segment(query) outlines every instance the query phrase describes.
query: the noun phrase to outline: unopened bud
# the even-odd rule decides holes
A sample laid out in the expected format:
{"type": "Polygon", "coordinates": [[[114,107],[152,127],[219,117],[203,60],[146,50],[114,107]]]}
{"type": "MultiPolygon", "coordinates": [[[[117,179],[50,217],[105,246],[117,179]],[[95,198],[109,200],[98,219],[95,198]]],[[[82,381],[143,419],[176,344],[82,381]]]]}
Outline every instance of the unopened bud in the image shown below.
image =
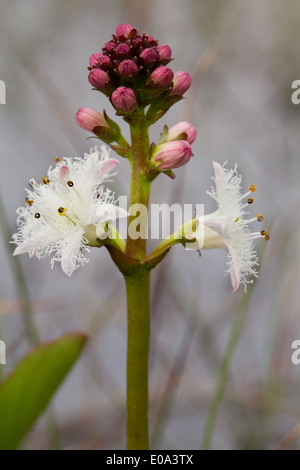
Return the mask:
{"type": "Polygon", "coordinates": [[[173,71],[168,67],[164,66],[160,66],[154,70],[150,77],[149,84],[155,85],[156,86],[162,88],[166,87],[171,84],[173,79],[174,75],[173,71]]]}
{"type": "Polygon", "coordinates": [[[89,81],[92,86],[104,92],[105,88],[105,87],[109,80],[109,78],[108,74],[104,71],[100,69],[96,68],[95,68],[90,71],[88,78],[89,81]]]}
{"type": "Polygon", "coordinates": [[[140,57],[143,61],[145,65],[147,65],[153,63],[157,60],[157,52],[152,48],[146,48],[141,52],[140,57]]]}
{"type": "Polygon", "coordinates": [[[106,42],[103,47],[103,51],[104,51],[110,54],[111,53],[112,53],[116,46],[116,43],[115,42],[111,40],[111,41],[106,42]]]}
{"type": "Polygon", "coordinates": [[[76,121],[79,126],[85,130],[92,132],[95,127],[109,127],[103,115],[97,111],[91,108],[85,107],[83,107],[78,110],[76,114],[76,121]]]}
{"type": "Polygon", "coordinates": [[[113,66],[110,59],[107,55],[101,54],[99,53],[97,56],[97,61],[96,65],[100,67],[103,70],[108,70],[112,68],[113,66]]]}
{"type": "Polygon", "coordinates": [[[157,146],[151,156],[150,161],[150,168],[155,168],[161,171],[169,170],[177,168],[186,164],[190,159],[192,155],[192,150],[188,142],[183,140],[178,140],[176,141],[168,142],[157,146]]]}
{"type": "Polygon", "coordinates": [[[197,133],[196,129],[193,125],[186,121],[183,121],[178,123],[171,128],[169,130],[166,137],[166,142],[177,140],[185,140],[190,144],[191,144],[195,141],[197,133]],[[185,135],[186,137],[183,136],[185,135]]]}
{"type": "Polygon", "coordinates": [[[167,45],[161,45],[157,47],[158,54],[159,60],[163,61],[172,59],[171,58],[172,52],[171,48],[167,45]]]}
{"type": "Polygon", "coordinates": [[[128,60],[130,59],[122,61],[119,65],[118,70],[120,74],[123,78],[130,78],[135,76],[138,72],[138,68],[135,62],[131,60],[128,60]]]}
{"type": "Polygon", "coordinates": [[[95,53],[90,57],[89,62],[90,67],[92,67],[92,68],[96,65],[98,65],[98,60],[99,56],[103,56],[102,55],[101,53],[95,53]]]}
{"type": "Polygon", "coordinates": [[[116,36],[118,40],[127,39],[128,39],[129,35],[134,31],[137,31],[129,24],[123,23],[119,25],[118,25],[116,29],[116,36]]]}
{"type": "Polygon", "coordinates": [[[129,55],[130,50],[130,46],[125,43],[120,43],[116,48],[116,55],[117,53],[118,57],[124,58],[122,57],[128,57],[129,55]]]}
{"type": "Polygon", "coordinates": [[[112,94],[112,102],[114,106],[117,110],[121,112],[128,113],[132,112],[137,106],[137,103],[135,94],[132,89],[125,87],[118,87],[112,94]]]}
{"type": "Polygon", "coordinates": [[[171,95],[182,95],[187,91],[191,84],[191,78],[190,76],[187,72],[181,71],[175,73],[173,81],[173,88],[170,94],[171,95]]]}

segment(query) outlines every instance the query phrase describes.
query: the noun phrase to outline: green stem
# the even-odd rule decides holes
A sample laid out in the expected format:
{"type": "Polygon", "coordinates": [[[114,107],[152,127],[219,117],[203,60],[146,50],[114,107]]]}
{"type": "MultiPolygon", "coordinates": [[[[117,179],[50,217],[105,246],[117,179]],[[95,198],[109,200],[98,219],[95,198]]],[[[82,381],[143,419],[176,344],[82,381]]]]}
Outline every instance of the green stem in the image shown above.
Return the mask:
{"type": "Polygon", "coordinates": [[[253,287],[252,285],[248,287],[247,294],[243,296],[242,300],[237,313],[231,332],[225,354],[221,364],[215,392],[210,407],[202,441],[201,450],[209,450],[210,448],[218,412],[224,395],[230,367],[243,327],[249,301],[250,300],[253,287]]]}
{"type": "Polygon", "coordinates": [[[127,446],[128,450],[147,450],[149,447],[148,424],[148,359],[149,349],[150,327],[149,291],[150,277],[150,271],[144,267],[140,267],[135,273],[125,277],[127,293],[128,319],[128,337],[127,360],[127,446]]]}

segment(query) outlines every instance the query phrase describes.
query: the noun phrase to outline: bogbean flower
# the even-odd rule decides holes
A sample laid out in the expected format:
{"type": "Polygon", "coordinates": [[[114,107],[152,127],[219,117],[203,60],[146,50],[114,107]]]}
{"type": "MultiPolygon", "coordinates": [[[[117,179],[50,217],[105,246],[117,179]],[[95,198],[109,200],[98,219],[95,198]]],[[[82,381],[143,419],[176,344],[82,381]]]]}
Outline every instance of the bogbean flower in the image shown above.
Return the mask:
{"type": "Polygon", "coordinates": [[[103,187],[102,183],[109,181],[110,173],[119,162],[109,157],[109,153],[105,146],[101,146],[100,152],[96,147],[82,158],[56,158],[56,167],[50,168],[40,184],[31,179],[30,187],[27,191],[26,206],[17,209],[19,230],[13,237],[13,242],[18,245],[13,254],[29,253],[30,257],[42,258],[48,255],[51,256],[51,267],[57,261],[61,263],[62,270],[70,277],[75,269],[88,262],[85,253],[90,251],[89,246],[99,245],[97,237],[101,236],[99,229],[103,229],[103,222],[109,222],[128,214],[115,205],[114,196],[110,190],[103,187]]]}
{"type": "Polygon", "coordinates": [[[253,203],[253,199],[252,194],[256,189],[254,185],[250,185],[247,192],[241,196],[241,184],[242,178],[237,172],[236,167],[233,169],[228,169],[213,161],[215,189],[213,186],[208,193],[217,203],[218,209],[214,213],[201,217],[197,219],[198,227],[194,234],[187,235],[187,238],[196,238],[196,248],[200,249],[219,248],[224,248],[228,253],[228,268],[225,274],[230,274],[232,284],[233,292],[237,290],[240,284],[244,284],[245,290],[248,283],[253,283],[252,277],[257,277],[256,267],[258,264],[258,259],[253,244],[254,239],[262,237],[266,240],[270,238],[265,229],[259,232],[252,232],[248,226],[255,221],[261,222],[264,217],[260,214],[254,218],[247,219],[247,209],[248,205],[253,203]]]}

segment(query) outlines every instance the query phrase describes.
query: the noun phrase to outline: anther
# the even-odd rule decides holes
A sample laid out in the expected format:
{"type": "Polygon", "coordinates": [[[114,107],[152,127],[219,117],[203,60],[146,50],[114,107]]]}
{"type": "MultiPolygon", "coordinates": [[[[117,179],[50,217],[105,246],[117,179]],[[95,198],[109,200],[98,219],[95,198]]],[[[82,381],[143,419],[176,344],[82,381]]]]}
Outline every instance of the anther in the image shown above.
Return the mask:
{"type": "Polygon", "coordinates": [[[55,160],[56,164],[60,163],[62,160],[62,158],[56,157],[55,156],[55,160]]]}
{"type": "Polygon", "coordinates": [[[267,235],[267,231],[265,230],[263,230],[259,233],[263,236],[267,235]]]}
{"type": "Polygon", "coordinates": [[[58,208],[58,212],[60,215],[64,215],[64,212],[68,210],[67,209],[62,207],[60,207],[58,208]]]}
{"type": "Polygon", "coordinates": [[[31,179],[28,184],[30,187],[34,187],[35,181],[32,179],[31,179]]]}
{"type": "Polygon", "coordinates": [[[260,213],[257,217],[257,219],[260,223],[264,218],[262,214],[261,214],[260,213]]]}
{"type": "Polygon", "coordinates": [[[37,219],[39,219],[41,217],[40,213],[35,213],[34,217],[37,219]]]}
{"type": "Polygon", "coordinates": [[[254,192],[256,190],[256,186],[252,184],[248,187],[248,189],[249,191],[254,192]]]}
{"type": "Polygon", "coordinates": [[[67,184],[69,187],[73,187],[74,186],[74,182],[72,181],[68,181],[67,184]]]}
{"type": "Polygon", "coordinates": [[[248,204],[252,204],[254,200],[253,198],[248,198],[247,201],[248,204]]]}
{"type": "Polygon", "coordinates": [[[32,205],[34,202],[34,200],[30,200],[29,198],[26,198],[26,202],[29,206],[33,206],[32,205]]]}
{"type": "Polygon", "coordinates": [[[42,180],[44,184],[49,184],[50,182],[50,181],[45,175],[42,180]]]}
{"type": "Polygon", "coordinates": [[[264,240],[267,241],[270,239],[270,235],[268,234],[267,233],[264,237],[264,240]]]}

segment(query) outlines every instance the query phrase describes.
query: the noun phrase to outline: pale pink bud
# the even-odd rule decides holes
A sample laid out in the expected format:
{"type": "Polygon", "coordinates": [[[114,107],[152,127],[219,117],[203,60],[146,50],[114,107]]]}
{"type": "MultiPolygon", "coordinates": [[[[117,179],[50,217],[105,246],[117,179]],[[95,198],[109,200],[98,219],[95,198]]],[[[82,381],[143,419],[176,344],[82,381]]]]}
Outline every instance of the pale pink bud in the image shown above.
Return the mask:
{"type": "Polygon", "coordinates": [[[157,86],[163,88],[171,84],[174,76],[173,71],[168,67],[164,66],[160,66],[154,70],[150,77],[150,79],[149,83],[157,86]]]}
{"type": "Polygon", "coordinates": [[[154,151],[151,157],[151,162],[155,164],[156,168],[162,171],[167,170],[174,169],[184,165],[189,161],[192,155],[192,149],[187,141],[181,140],[169,142],[157,146],[154,151]]]}
{"type": "Polygon", "coordinates": [[[170,94],[173,95],[182,95],[187,91],[191,84],[191,78],[190,76],[187,72],[181,71],[175,73],[173,81],[173,88],[170,94]]]}
{"type": "Polygon", "coordinates": [[[186,134],[186,138],[183,140],[185,140],[190,144],[191,144],[195,141],[197,133],[196,129],[193,125],[186,121],[183,121],[178,123],[171,128],[170,128],[168,132],[166,142],[172,141],[178,139],[178,138],[183,139],[182,134],[186,134]]]}
{"type": "Polygon", "coordinates": [[[103,55],[100,53],[95,53],[90,57],[89,62],[90,67],[93,67],[98,64],[98,57],[103,55]]]}
{"type": "Polygon", "coordinates": [[[155,62],[157,58],[157,52],[152,48],[147,48],[143,50],[140,55],[140,58],[143,59],[144,64],[148,65],[147,64],[155,62]]]}
{"type": "Polygon", "coordinates": [[[91,108],[85,107],[83,107],[78,110],[76,114],[76,121],[79,126],[85,130],[92,132],[95,127],[109,127],[103,115],[97,111],[91,108]]]}
{"type": "Polygon", "coordinates": [[[91,85],[96,88],[103,91],[105,90],[105,87],[109,80],[109,77],[107,73],[100,69],[96,68],[91,70],[89,74],[88,79],[91,85]]]}
{"type": "Polygon", "coordinates": [[[168,60],[171,58],[172,52],[171,48],[167,45],[161,45],[157,47],[158,54],[159,58],[159,60],[168,60]]]}
{"type": "Polygon", "coordinates": [[[122,39],[123,38],[127,39],[131,32],[135,30],[134,29],[130,24],[123,23],[123,24],[118,25],[116,29],[116,36],[118,40],[122,39]]]}
{"type": "Polygon", "coordinates": [[[122,112],[129,113],[134,110],[137,106],[137,103],[135,94],[132,89],[125,87],[118,87],[112,94],[112,102],[113,104],[117,110],[122,112]]]}
{"type": "Polygon", "coordinates": [[[119,64],[118,70],[120,74],[123,78],[129,78],[135,76],[138,72],[138,68],[135,62],[131,60],[128,59],[123,61],[119,64]]]}

